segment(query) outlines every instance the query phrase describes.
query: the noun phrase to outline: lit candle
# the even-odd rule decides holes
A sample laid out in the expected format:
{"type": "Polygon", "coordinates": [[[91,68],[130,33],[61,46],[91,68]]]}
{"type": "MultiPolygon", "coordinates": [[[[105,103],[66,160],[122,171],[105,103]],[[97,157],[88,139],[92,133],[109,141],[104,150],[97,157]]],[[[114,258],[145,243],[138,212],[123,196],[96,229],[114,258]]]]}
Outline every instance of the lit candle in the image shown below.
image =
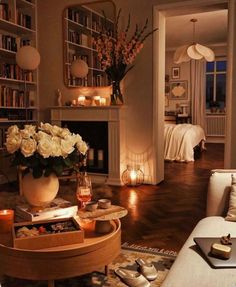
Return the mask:
{"type": "Polygon", "coordinates": [[[76,100],[72,100],[72,105],[74,106],[78,105],[77,104],[76,100]]]}
{"type": "Polygon", "coordinates": [[[137,181],[137,172],[135,170],[131,170],[130,175],[131,185],[134,186],[136,185],[137,181]]]}
{"type": "Polygon", "coordinates": [[[79,96],[77,101],[78,105],[84,106],[85,104],[85,96],[79,96]]]}
{"type": "Polygon", "coordinates": [[[100,105],[100,96],[95,96],[94,99],[96,105],[100,105]]]}
{"type": "Polygon", "coordinates": [[[14,220],[14,210],[6,209],[4,210],[0,210],[0,233],[4,233],[11,232],[12,227],[14,220]]]}
{"type": "Polygon", "coordinates": [[[106,104],[106,98],[100,98],[100,104],[101,106],[105,106],[106,104]]]}

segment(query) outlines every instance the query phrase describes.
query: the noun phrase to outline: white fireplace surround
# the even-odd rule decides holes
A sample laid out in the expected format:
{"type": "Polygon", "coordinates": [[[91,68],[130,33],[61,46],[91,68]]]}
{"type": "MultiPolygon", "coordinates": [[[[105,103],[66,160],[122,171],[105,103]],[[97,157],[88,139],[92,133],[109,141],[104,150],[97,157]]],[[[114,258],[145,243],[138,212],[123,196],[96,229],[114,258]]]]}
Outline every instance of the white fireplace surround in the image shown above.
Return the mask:
{"type": "Polygon", "coordinates": [[[60,126],[62,121],[104,121],[108,122],[108,174],[104,174],[96,173],[91,174],[93,182],[104,182],[110,185],[115,185],[119,186],[123,184],[122,183],[121,176],[126,167],[126,142],[125,119],[125,106],[100,106],[68,107],[65,106],[61,107],[51,107],[51,123],[60,126]]]}

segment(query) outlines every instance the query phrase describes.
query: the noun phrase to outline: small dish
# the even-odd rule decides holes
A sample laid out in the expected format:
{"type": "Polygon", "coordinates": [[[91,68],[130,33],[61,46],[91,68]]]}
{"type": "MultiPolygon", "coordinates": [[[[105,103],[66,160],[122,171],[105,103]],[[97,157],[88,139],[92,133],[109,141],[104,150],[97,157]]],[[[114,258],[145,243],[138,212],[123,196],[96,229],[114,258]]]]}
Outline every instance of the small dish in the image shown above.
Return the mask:
{"type": "Polygon", "coordinates": [[[99,198],[98,203],[99,208],[106,209],[110,208],[111,206],[111,201],[108,199],[100,199],[99,198]]]}
{"type": "Polygon", "coordinates": [[[98,206],[98,202],[94,201],[90,201],[86,203],[85,208],[86,211],[95,211],[96,210],[98,206]]]}

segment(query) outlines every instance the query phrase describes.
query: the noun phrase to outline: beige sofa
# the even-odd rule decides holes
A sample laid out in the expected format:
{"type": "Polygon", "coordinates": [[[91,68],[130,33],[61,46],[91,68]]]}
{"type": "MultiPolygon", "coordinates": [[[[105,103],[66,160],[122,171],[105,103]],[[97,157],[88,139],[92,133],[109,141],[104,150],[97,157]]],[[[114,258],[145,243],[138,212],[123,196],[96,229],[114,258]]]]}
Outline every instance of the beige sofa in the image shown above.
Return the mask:
{"type": "Polygon", "coordinates": [[[236,222],[226,221],[224,217],[228,211],[229,196],[231,189],[231,175],[232,173],[236,174],[236,170],[213,170],[209,182],[207,200],[207,204],[206,217],[198,223],[181,249],[166,278],[161,286],[164,287],[236,287],[236,268],[215,269],[211,268],[205,260],[201,257],[197,251],[196,246],[193,240],[194,237],[220,237],[229,233],[231,234],[231,237],[236,237],[236,222]]]}

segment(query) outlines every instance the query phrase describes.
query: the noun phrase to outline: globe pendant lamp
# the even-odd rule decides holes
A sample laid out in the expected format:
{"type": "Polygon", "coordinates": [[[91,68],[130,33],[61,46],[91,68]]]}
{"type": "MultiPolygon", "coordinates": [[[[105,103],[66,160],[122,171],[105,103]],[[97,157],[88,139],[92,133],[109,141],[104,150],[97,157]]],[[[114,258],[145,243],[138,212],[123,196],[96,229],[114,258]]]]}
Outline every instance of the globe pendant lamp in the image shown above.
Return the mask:
{"type": "Polygon", "coordinates": [[[195,42],[195,24],[197,21],[197,19],[192,19],[190,20],[193,24],[193,44],[189,45],[184,45],[176,49],[174,56],[174,63],[179,64],[183,62],[187,62],[191,60],[191,59],[195,60],[199,60],[204,59],[209,62],[210,62],[214,61],[215,57],[214,52],[209,48],[205,46],[195,42]]]}
{"type": "Polygon", "coordinates": [[[70,71],[72,76],[76,77],[77,78],[85,78],[87,75],[89,70],[88,67],[87,63],[84,60],[80,59],[76,59],[76,60],[72,62],[70,71]]]}
{"type": "Polygon", "coordinates": [[[20,48],[19,48],[16,54],[16,62],[19,67],[23,70],[24,76],[24,107],[26,112],[25,114],[25,118],[26,124],[28,121],[28,113],[27,109],[29,104],[27,99],[26,86],[26,79],[27,73],[32,72],[30,71],[36,70],[40,63],[40,55],[36,48],[33,47],[29,45],[27,45],[20,48]]]}

